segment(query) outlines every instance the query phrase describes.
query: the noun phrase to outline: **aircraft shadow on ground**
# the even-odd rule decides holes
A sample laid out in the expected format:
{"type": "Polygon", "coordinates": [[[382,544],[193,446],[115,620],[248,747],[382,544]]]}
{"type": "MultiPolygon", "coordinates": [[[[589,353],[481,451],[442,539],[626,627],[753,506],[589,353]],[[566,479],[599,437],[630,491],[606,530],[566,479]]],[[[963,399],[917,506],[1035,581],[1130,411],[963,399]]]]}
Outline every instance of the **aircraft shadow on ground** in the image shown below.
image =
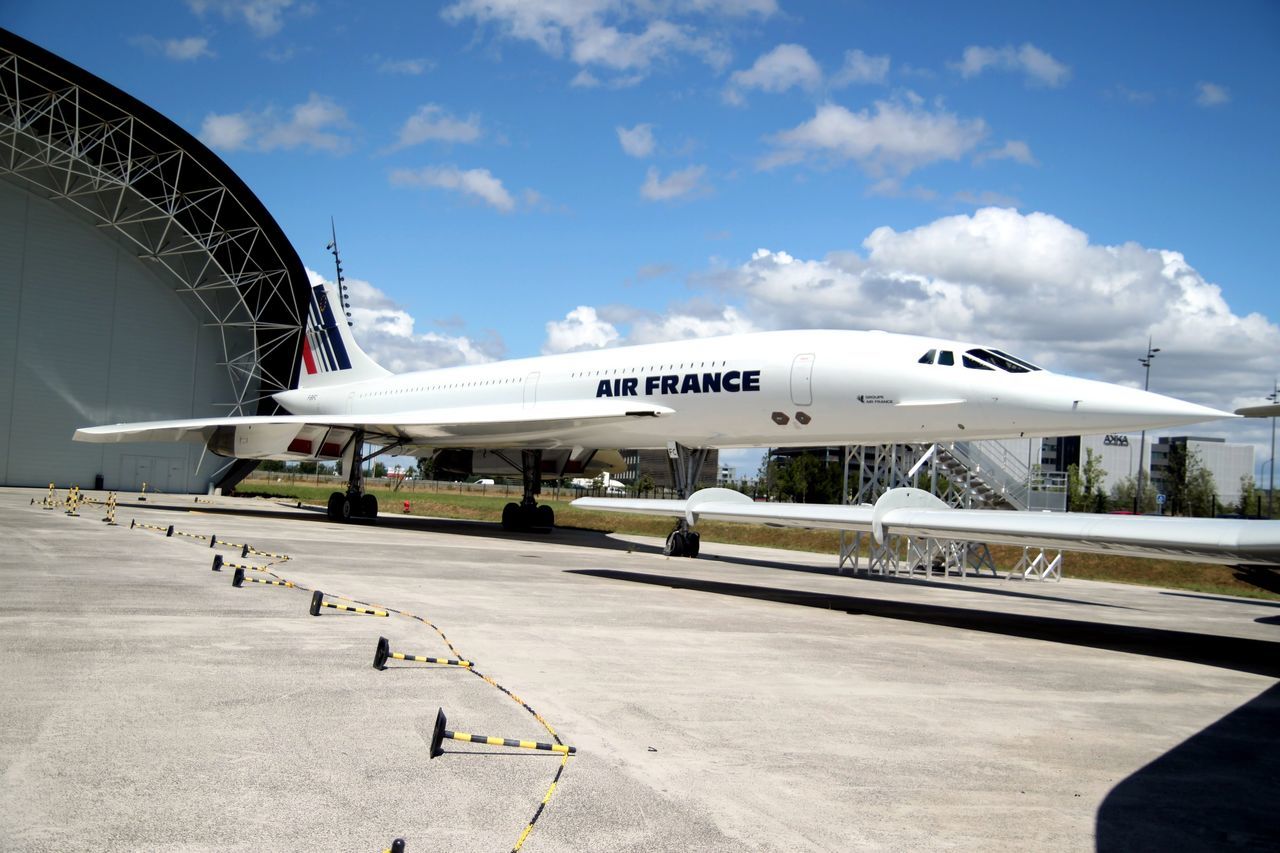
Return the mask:
{"type": "Polygon", "coordinates": [[[1276,732],[1280,722],[1280,685],[1275,685],[1123,780],[1105,798],[1098,811],[1096,821],[1096,849],[1102,853],[1126,851],[1280,850],[1280,822],[1275,815],[1274,798],[1280,787],[1280,741],[1276,732]]]}
{"type": "Polygon", "coordinates": [[[604,569],[565,570],[569,573],[732,596],[920,623],[1196,663],[1275,678],[1280,677],[1280,642],[1051,617],[824,593],[604,569]]]}
{"type": "MultiPolygon", "coordinates": [[[[615,551],[661,554],[663,546],[620,539],[600,531],[570,527],[557,527],[553,534],[503,531],[496,522],[465,519],[453,519],[387,513],[378,515],[375,526],[394,529],[415,530],[488,538],[501,537],[512,540],[533,542],[568,541],[573,545],[615,551]]],[[[1114,609],[1132,609],[1123,606],[965,583],[902,577],[868,575],[859,575],[855,580],[953,590],[990,595],[1114,609]]],[[[261,506],[235,507],[200,505],[198,511],[205,514],[277,519],[305,523],[329,523],[324,508],[308,505],[283,509],[269,509],[261,506]]],[[[721,563],[854,579],[836,569],[739,556],[704,554],[704,559],[721,563]]],[[[150,504],[147,509],[186,513],[191,512],[191,506],[150,504]]],[[[356,520],[354,524],[368,524],[356,520]]]]}

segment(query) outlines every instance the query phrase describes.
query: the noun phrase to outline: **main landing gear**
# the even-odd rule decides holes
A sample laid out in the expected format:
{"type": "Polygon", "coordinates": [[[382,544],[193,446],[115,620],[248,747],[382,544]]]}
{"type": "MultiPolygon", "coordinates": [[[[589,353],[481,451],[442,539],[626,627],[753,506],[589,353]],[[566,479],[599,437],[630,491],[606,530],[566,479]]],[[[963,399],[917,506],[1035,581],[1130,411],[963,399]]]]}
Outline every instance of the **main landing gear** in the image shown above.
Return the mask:
{"type": "Polygon", "coordinates": [[[334,491],[329,497],[327,508],[327,516],[329,520],[337,522],[348,522],[354,519],[364,519],[372,522],[378,515],[378,504],[375,496],[364,491],[363,463],[369,458],[361,455],[364,437],[363,431],[356,431],[347,450],[343,455],[343,463],[348,473],[348,481],[346,493],[334,491]]]}
{"type": "MultiPolygon", "coordinates": [[[[699,476],[708,454],[708,448],[689,448],[675,442],[668,442],[668,464],[674,486],[680,499],[685,501],[696,490],[699,476]]],[[[686,519],[681,518],[676,527],[668,536],[662,553],[669,556],[697,558],[700,548],[700,535],[695,531],[691,530],[686,519]]]]}
{"type": "Polygon", "coordinates": [[[523,531],[550,532],[554,525],[554,510],[547,504],[538,505],[536,498],[541,489],[542,450],[522,450],[521,455],[521,467],[523,483],[523,496],[519,503],[512,502],[505,505],[502,514],[502,528],[508,531],[523,531]]]}

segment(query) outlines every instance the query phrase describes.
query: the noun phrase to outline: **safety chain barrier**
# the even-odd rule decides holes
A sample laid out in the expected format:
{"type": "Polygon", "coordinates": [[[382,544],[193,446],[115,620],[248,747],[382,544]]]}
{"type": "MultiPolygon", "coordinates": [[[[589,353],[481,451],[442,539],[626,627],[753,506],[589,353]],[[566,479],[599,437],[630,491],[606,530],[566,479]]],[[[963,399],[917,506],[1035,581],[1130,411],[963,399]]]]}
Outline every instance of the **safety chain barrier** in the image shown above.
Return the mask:
{"type": "Polygon", "coordinates": [[[390,651],[389,642],[386,637],[379,637],[375,652],[373,667],[378,670],[385,670],[387,659],[464,667],[470,667],[474,664],[469,661],[413,655],[390,651]]]}
{"type": "MultiPolygon", "coordinates": [[[[215,536],[176,531],[173,525],[161,526],[131,520],[130,529],[146,529],[195,540],[208,540],[212,548],[215,544],[241,548],[241,558],[252,555],[269,559],[269,566],[256,566],[226,562],[221,555],[214,555],[212,571],[233,568],[233,586],[239,588],[245,583],[272,585],[312,592],[310,615],[319,615],[320,607],[383,617],[393,614],[416,621],[431,628],[456,657],[452,659],[412,655],[390,651],[388,641],[380,637],[375,656],[375,669],[385,669],[386,659],[392,659],[453,666],[472,673],[508,697],[537,720],[551,736],[553,742],[547,743],[454,732],[444,728],[446,721],[442,708],[438,710],[429,759],[444,754],[439,745],[445,739],[489,745],[553,752],[562,756],[549,787],[512,847],[512,853],[520,851],[549,803],[561,779],[570,756],[577,753],[575,747],[564,744],[552,725],[520,697],[491,677],[479,672],[471,661],[462,655],[438,626],[422,616],[332,593],[326,594],[281,577],[273,572],[270,562],[286,562],[291,559],[289,555],[261,551],[246,543],[219,542],[215,536]],[[269,574],[271,579],[248,577],[246,570],[269,574]],[[351,606],[325,601],[326,597],[351,602],[351,606]]],[[[403,853],[405,848],[403,839],[396,839],[384,853],[403,853]]]]}

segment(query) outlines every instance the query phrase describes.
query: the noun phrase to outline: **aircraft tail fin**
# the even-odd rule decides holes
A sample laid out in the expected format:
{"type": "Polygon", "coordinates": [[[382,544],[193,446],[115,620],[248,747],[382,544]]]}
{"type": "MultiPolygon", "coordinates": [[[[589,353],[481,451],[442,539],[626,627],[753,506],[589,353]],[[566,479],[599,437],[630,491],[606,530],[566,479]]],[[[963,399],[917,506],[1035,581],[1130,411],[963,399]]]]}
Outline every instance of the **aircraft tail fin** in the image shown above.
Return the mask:
{"type": "Polygon", "coordinates": [[[342,384],[386,376],[390,373],[378,364],[362,350],[355,341],[345,317],[339,320],[325,282],[312,286],[310,306],[302,348],[297,387],[303,388],[342,384]]]}

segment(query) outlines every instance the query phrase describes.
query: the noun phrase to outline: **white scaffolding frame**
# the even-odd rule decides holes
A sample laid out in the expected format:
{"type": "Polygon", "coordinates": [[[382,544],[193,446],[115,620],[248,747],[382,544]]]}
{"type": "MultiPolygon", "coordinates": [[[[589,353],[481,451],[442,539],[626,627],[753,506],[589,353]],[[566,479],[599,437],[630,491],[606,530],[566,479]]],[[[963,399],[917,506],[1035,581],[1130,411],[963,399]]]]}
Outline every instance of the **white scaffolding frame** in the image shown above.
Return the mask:
{"type": "Polygon", "coordinates": [[[254,414],[273,402],[270,394],[290,388],[299,357],[307,304],[294,279],[302,267],[275,224],[255,200],[247,207],[243,185],[210,167],[211,156],[177,127],[165,128],[167,120],[146,121],[126,95],[124,107],[108,99],[116,91],[86,74],[84,82],[70,79],[66,69],[8,50],[0,50],[0,177],[72,210],[110,235],[140,259],[154,264],[189,301],[205,325],[217,329],[233,399],[214,403],[231,415],[254,414]]]}

